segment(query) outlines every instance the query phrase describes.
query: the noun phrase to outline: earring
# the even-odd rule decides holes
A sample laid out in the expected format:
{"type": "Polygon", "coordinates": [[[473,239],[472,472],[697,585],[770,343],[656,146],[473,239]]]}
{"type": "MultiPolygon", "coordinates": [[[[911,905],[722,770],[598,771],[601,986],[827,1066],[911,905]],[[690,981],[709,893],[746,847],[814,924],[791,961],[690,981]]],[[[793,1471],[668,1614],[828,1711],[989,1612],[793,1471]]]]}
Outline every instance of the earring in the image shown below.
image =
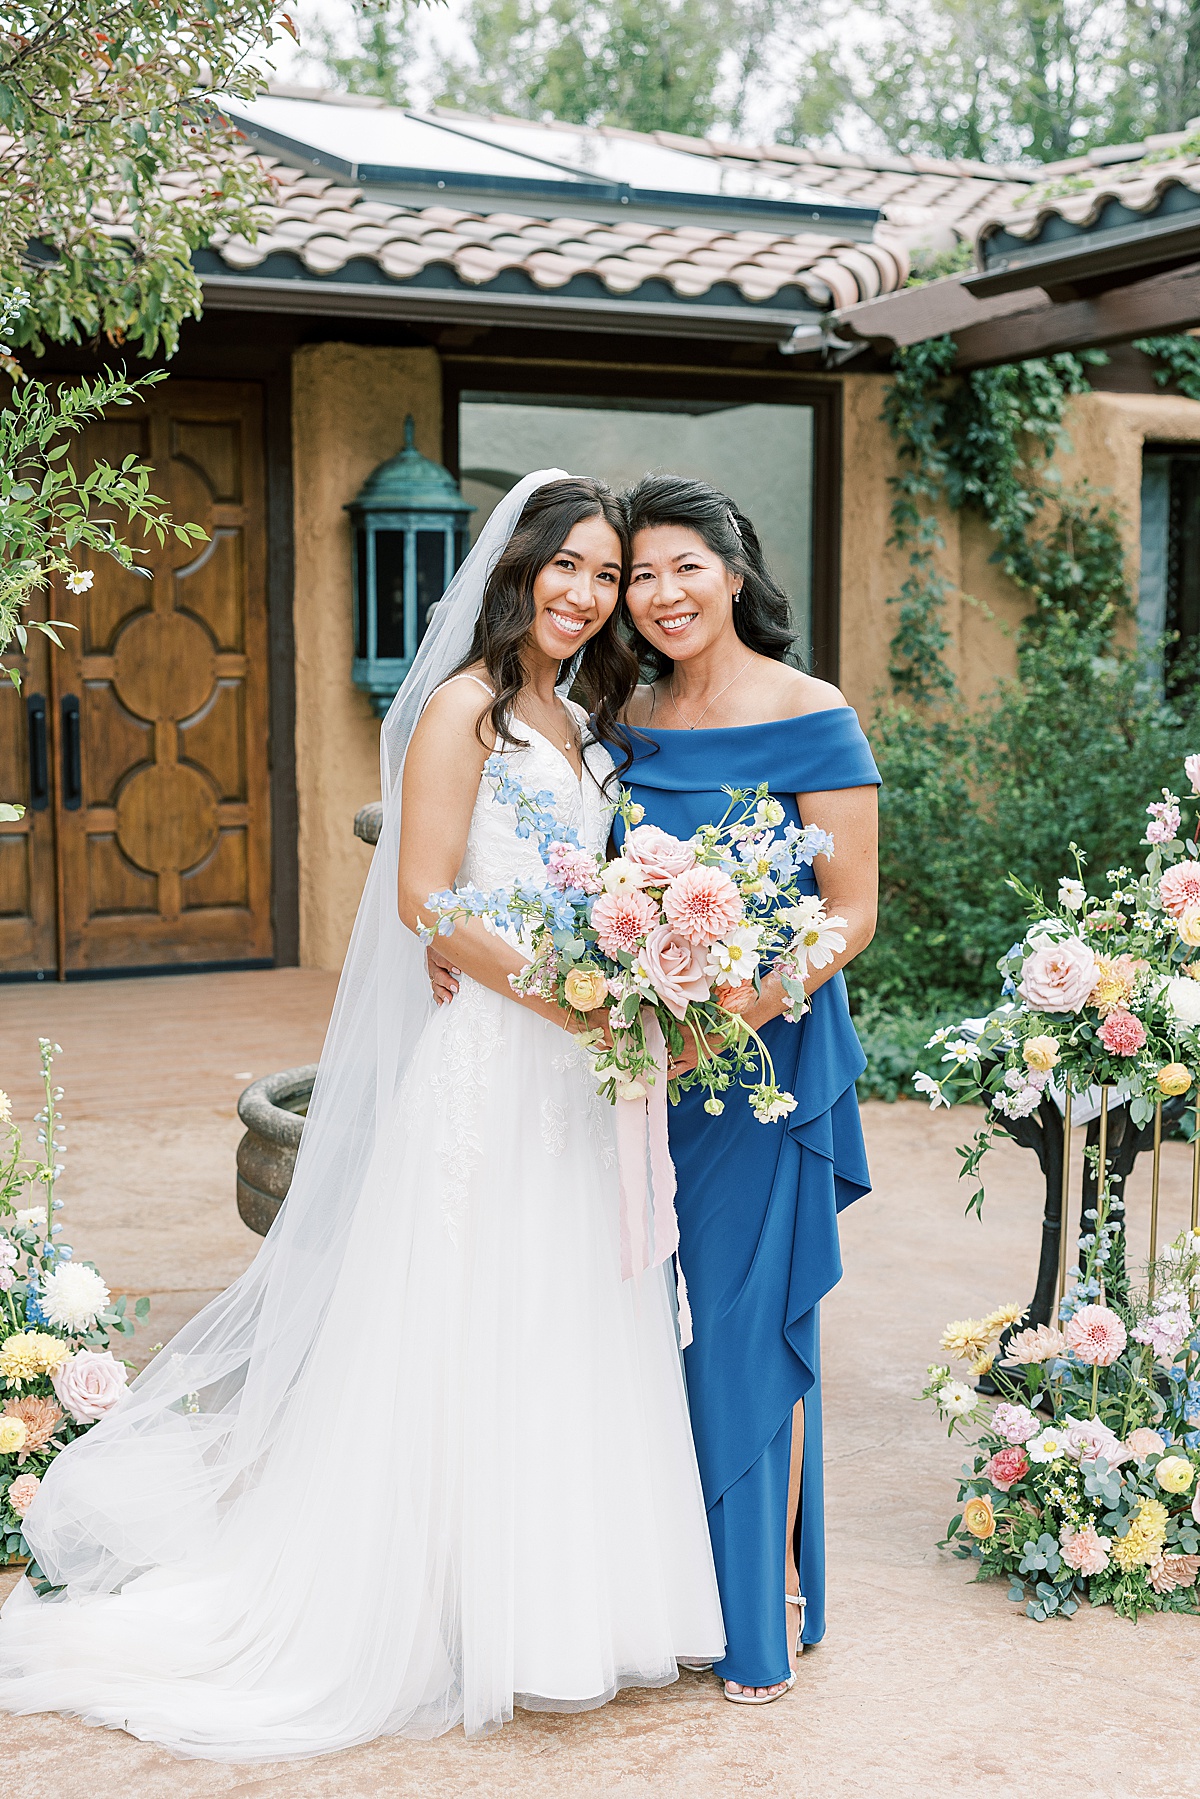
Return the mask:
{"type": "Polygon", "coordinates": [[[741,588],[740,588],[734,592],[732,596],[732,600],[734,604],[738,603],[740,600],[742,592],[741,588]]]}

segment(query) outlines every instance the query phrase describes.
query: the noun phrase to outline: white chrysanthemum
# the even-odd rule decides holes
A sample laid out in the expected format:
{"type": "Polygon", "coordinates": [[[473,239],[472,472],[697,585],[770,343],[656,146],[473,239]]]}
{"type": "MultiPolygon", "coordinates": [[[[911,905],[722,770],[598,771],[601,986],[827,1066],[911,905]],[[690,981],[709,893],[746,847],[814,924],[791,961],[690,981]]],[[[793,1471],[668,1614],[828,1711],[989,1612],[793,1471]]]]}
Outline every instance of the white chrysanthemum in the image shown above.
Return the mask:
{"type": "Polygon", "coordinates": [[[936,1394],[937,1403],[945,1415],[965,1418],[974,1411],[978,1403],[978,1397],[967,1383],[957,1380],[948,1380],[939,1387],[936,1394]]]}
{"type": "Polygon", "coordinates": [[[67,1262],[61,1264],[43,1278],[40,1304],[48,1322],[59,1329],[74,1333],[88,1330],[108,1305],[110,1294],[107,1285],[95,1270],[82,1264],[67,1262]]]}

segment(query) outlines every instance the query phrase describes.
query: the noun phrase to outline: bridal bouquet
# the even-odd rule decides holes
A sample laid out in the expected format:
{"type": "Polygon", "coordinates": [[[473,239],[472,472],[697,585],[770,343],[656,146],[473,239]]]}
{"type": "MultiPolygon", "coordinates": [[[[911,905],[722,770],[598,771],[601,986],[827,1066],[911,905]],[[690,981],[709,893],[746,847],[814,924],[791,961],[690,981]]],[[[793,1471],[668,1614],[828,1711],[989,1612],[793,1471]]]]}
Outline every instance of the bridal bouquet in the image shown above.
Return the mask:
{"type": "Polygon", "coordinates": [[[1131,1618],[1148,1609],[1197,1612],[1200,1565],[1200,1430],[1200,1236],[1187,1231],[1152,1265],[1146,1294],[1117,1306],[1105,1293],[1104,1272],[1115,1234],[1102,1199],[1085,1250],[1083,1277],[1063,1302],[1059,1324],[1018,1330],[995,1362],[997,1341],[1023,1316],[1020,1305],[1001,1307],[986,1318],[948,1323],[940,1345],[976,1376],[986,1372],[1004,1397],[993,1406],[946,1366],[931,1365],[923,1397],[932,1401],[952,1434],[966,1435],[973,1453],[962,1469],[958,1511],[949,1524],[943,1545],[980,1563],[977,1579],[1008,1576],[1011,1596],[1035,1619],[1072,1615],[1081,1595],[1131,1618]]]}
{"type": "MultiPolygon", "coordinates": [[[[927,1047],[941,1050],[942,1073],[918,1072],[913,1082],[934,1107],[965,1100],[985,1103],[990,1115],[964,1157],[963,1176],[976,1176],[998,1120],[1024,1118],[1037,1110],[1048,1087],[1061,1095],[1065,1085],[1077,1096],[1093,1086],[1111,1086],[1114,1104],[1128,1104],[1134,1125],[1146,1125],[1162,1099],[1185,1096],[1196,1090],[1200,1056],[1200,809],[1192,838],[1181,838],[1181,800],[1165,788],[1161,799],[1148,804],[1144,872],[1123,867],[1107,871],[1103,894],[1089,892],[1084,880],[1085,856],[1073,843],[1074,873],[1060,879],[1053,905],[1010,876],[1010,884],[1026,903],[1031,921],[1025,935],[999,962],[1004,998],[988,1016],[937,1032],[927,1047]]],[[[1200,756],[1189,756],[1184,766],[1194,795],[1200,795],[1200,756]]],[[[979,1185],[969,1205],[978,1208],[984,1196],[979,1185]]]]}
{"type": "MultiPolygon", "coordinates": [[[[54,1191],[62,1166],[62,1090],[53,1083],[53,1059],[58,1047],[43,1039],[39,1042],[44,1105],[37,1115],[39,1156],[27,1160],[7,1096],[0,1091],[0,1552],[0,1562],[28,1556],[21,1523],[50,1464],[66,1444],[90,1428],[122,1398],[128,1378],[127,1366],[111,1354],[112,1339],[133,1334],[125,1297],[112,1301],[107,1285],[93,1265],[73,1260],[55,1216],[63,1204],[54,1191]]],[[[139,1322],[148,1316],[149,1300],[140,1298],[132,1310],[139,1322]]]]}
{"type": "Polygon", "coordinates": [[[764,968],[781,975],[790,1020],[806,1011],[805,980],[845,947],[844,918],[827,917],[820,897],[801,890],[801,872],[834,849],[830,836],[817,828],[782,827],[785,814],[764,783],[753,792],[729,789],[726,816],[684,840],[643,821],[643,812],[623,789],[619,809],[627,829],[620,855],[606,861],[586,850],[553,816],[551,793],[530,794],[508,776],[502,755],[493,755],[484,770],[498,798],[516,812],[518,834],[536,842],[545,878],[486,893],[470,887],[431,895],[428,904],[444,934],[459,920],[477,918],[518,933],[531,958],[512,986],[587,1015],[606,1010],[609,1029],[581,1032],[609,1098],[642,1099],[666,1060],[694,1043],[698,1065],[670,1084],[670,1098],[693,1085],[707,1090],[706,1111],[722,1112],[722,1094],[740,1074],[756,1118],[768,1124],[794,1110],[795,1098],[777,1086],[769,1049],[742,1016],[759,991],[764,968]]]}

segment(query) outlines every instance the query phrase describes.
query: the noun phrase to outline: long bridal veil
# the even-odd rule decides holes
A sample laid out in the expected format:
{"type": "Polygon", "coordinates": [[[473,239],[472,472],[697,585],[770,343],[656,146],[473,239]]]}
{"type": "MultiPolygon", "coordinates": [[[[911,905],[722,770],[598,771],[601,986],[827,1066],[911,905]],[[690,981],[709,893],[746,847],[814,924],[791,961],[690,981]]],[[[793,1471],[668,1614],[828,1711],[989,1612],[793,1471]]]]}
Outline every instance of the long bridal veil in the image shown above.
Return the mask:
{"type": "MultiPolygon", "coordinates": [[[[396,898],[401,775],[408,742],[427,698],[468,653],[486,582],[532,491],[564,473],[554,468],[528,475],[499,503],[432,617],[417,657],[382,726],[381,765],[384,823],[359,908],[330,1023],[288,1199],[254,1261],[234,1284],[199,1313],[136,1379],[119,1408],[59,1455],[26,1516],[25,1534],[46,1577],[70,1599],[110,1593],[148,1571],[216,1566],[223,1520],[261,1486],[282,1438],[288,1451],[309,1433],[312,1473],[303,1494],[315,1518],[310,1554],[335,1565],[339,1553],[352,1557],[356,1546],[339,1541],[339,1488],[369,1477],[367,1445],[338,1439],[360,1406],[339,1407],[338,1391],[371,1382],[371,1369],[354,1366],[352,1344],[328,1391],[332,1416],[297,1420],[296,1394],[346,1268],[356,1209],[376,1143],[376,1123],[386,1119],[432,1005],[418,941],[399,921],[396,898]]],[[[8,1653],[0,1625],[0,1705],[11,1702],[24,1670],[24,1656],[8,1653]]],[[[240,1548],[271,1561],[270,1532],[249,1533],[241,1504],[240,1548]]],[[[266,1579],[270,1570],[242,1554],[240,1578],[266,1579]]],[[[36,1709],[36,1693],[17,1694],[17,1709],[36,1709]]]]}

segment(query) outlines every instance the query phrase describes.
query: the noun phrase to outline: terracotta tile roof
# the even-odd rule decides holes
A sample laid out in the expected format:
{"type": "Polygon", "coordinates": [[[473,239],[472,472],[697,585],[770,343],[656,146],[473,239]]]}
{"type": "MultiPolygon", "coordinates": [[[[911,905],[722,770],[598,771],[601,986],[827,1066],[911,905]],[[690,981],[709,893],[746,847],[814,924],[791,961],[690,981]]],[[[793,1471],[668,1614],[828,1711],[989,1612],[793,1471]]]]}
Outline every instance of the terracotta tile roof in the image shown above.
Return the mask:
{"type": "Polygon", "coordinates": [[[279,251],[295,256],[315,276],[333,277],[355,259],[373,262],[388,278],[404,282],[439,264],[470,286],[483,287],[514,272],[527,278],[531,291],[555,292],[580,276],[597,279],[613,296],[634,296],[647,281],[666,284],[679,299],[725,298],[730,287],[741,302],[764,304],[782,296],[793,307],[799,294],[815,309],[847,305],[902,287],[908,272],[908,255],[901,237],[883,228],[875,242],[855,243],[827,234],[722,229],[692,224],[665,225],[631,216],[617,223],[510,212],[479,213],[442,205],[418,207],[367,199],[361,190],[264,158],[275,187],[274,203],[264,207],[258,239],[216,238],[211,246],[231,270],[250,273],[279,251]]]}
{"type": "Polygon", "coordinates": [[[1169,188],[1180,185],[1200,195],[1200,153],[1195,131],[1148,138],[1145,144],[1110,147],[1042,168],[1021,205],[999,204],[983,209],[976,222],[977,246],[1000,230],[1020,240],[1037,239],[1049,219],[1058,218],[1081,229],[1095,223],[1106,204],[1115,201],[1132,213],[1153,213],[1169,188]]]}

